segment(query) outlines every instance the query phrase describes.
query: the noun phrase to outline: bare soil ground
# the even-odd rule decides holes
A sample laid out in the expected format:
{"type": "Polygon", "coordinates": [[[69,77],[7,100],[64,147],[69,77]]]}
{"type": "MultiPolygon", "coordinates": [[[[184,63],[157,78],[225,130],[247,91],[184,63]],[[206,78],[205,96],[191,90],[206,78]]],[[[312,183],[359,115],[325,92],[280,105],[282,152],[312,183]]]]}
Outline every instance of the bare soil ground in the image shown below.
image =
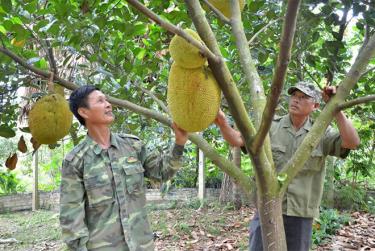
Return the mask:
{"type": "MultiPolygon", "coordinates": [[[[226,207],[213,204],[200,209],[192,206],[177,207],[170,209],[163,209],[159,207],[152,207],[149,214],[152,226],[155,232],[155,241],[156,249],[160,251],[166,250],[171,251],[189,250],[202,251],[247,250],[248,234],[248,225],[254,213],[254,208],[244,207],[239,210],[234,210],[230,206],[226,207]]],[[[60,239],[61,234],[59,229],[57,212],[40,210],[35,212],[23,212],[0,214],[0,250],[13,251],[25,251],[66,250],[60,239]]],[[[375,216],[367,213],[355,212],[351,214],[352,218],[348,226],[345,226],[338,231],[335,236],[328,238],[325,243],[312,249],[317,251],[330,250],[375,250],[375,216]]]]}

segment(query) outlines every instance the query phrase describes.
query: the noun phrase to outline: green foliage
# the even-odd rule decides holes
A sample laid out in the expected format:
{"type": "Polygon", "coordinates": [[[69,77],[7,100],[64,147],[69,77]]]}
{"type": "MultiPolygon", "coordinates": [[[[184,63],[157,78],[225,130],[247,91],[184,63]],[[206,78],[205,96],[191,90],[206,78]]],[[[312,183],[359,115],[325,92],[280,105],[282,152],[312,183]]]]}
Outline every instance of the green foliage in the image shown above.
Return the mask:
{"type": "Polygon", "coordinates": [[[341,186],[340,186],[335,189],[335,207],[339,209],[357,210],[361,210],[366,208],[366,192],[363,187],[354,184],[348,185],[350,184],[346,184],[341,186]]]}
{"type": "Polygon", "coordinates": [[[370,196],[368,199],[366,205],[365,203],[366,209],[366,211],[372,214],[375,214],[375,198],[374,198],[370,196]]]}
{"type": "Polygon", "coordinates": [[[349,215],[343,214],[342,215],[335,209],[322,209],[320,213],[319,219],[315,220],[314,224],[313,225],[313,233],[312,238],[314,246],[315,245],[319,245],[328,240],[328,238],[334,235],[335,235],[336,231],[342,227],[343,225],[347,225],[349,223],[350,217],[349,215]]]}
{"type": "Polygon", "coordinates": [[[375,165],[374,150],[375,152],[375,125],[374,121],[370,121],[370,122],[366,124],[360,125],[360,129],[358,132],[362,142],[359,148],[352,152],[349,156],[348,160],[345,164],[346,168],[346,175],[352,175],[355,182],[360,178],[359,176],[364,177],[362,178],[370,177],[372,172],[374,171],[373,168],[375,165]]]}
{"type": "Polygon", "coordinates": [[[5,195],[13,193],[22,192],[26,191],[25,190],[25,189],[20,183],[20,181],[13,172],[7,171],[0,171],[0,195],[5,195]]]}
{"type": "MultiPolygon", "coordinates": [[[[0,144],[1,148],[0,155],[0,161],[1,165],[3,165],[8,157],[15,152],[16,152],[17,148],[17,143],[15,138],[7,139],[0,137],[0,144]]],[[[5,164],[4,167],[5,169],[5,164]]]]}

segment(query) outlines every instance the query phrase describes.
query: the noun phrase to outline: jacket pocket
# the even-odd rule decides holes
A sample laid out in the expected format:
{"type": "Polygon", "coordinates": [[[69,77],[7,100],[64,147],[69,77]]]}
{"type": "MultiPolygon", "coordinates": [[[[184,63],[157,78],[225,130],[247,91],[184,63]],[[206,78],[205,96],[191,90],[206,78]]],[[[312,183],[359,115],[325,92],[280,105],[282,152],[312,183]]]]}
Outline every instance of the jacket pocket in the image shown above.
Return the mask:
{"type": "Polygon", "coordinates": [[[272,154],[275,165],[277,169],[280,169],[285,163],[285,161],[286,147],[282,145],[273,145],[271,146],[272,152],[272,154]]]}
{"type": "Polygon", "coordinates": [[[320,148],[313,150],[310,157],[305,164],[303,168],[303,171],[311,172],[315,172],[320,171],[324,163],[324,156],[322,151],[320,148]]]}
{"type": "Polygon", "coordinates": [[[104,205],[110,203],[112,203],[113,199],[113,193],[111,185],[111,182],[107,174],[103,174],[105,175],[99,175],[92,177],[90,177],[86,178],[85,182],[85,186],[87,194],[89,205],[89,207],[96,207],[104,205]]]}
{"type": "Polygon", "coordinates": [[[144,169],[142,166],[141,162],[137,160],[136,162],[130,163],[125,163],[123,167],[124,167],[125,176],[126,190],[127,190],[129,194],[138,193],[143,193],[144,191],[144,169]]]}

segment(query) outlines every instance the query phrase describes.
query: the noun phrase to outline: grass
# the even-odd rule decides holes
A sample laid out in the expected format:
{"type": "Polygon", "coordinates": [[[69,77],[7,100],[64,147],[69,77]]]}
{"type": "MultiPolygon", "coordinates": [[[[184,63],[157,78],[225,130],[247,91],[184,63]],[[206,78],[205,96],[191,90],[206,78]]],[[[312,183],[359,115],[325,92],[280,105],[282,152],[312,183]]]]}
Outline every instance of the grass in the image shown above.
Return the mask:
{"type": "Polygon", "coordinates": [[[3,247],[6,250],[30,250],[31,247],[36,249],[39,247],[43,247],[48,248],[49,246],[55,250],[64,250],[63,246],[60,240],[61,234],[58,222],[58,215],[56,212],[40,210],[42,211],[29,212],[29,211],[13,213],[0,214],[0,224],[2,226],[0,233],[0,238],[4,239],[13,238],[17,240],[17,245],[3,244],[3,246],[0,245],[0,251],[3,247]]]}

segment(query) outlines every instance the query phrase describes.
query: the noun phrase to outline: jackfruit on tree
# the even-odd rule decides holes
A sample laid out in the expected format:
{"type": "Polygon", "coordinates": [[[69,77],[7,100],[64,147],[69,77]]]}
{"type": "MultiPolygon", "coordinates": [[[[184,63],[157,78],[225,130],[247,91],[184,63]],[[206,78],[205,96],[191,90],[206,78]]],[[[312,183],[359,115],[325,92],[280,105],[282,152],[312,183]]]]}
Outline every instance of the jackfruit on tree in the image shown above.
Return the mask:
{"type": "Polygon", "coordinates": [[[71,126],[73,117],[68,104],[64,97],[58,94],[52,94],[43,97],[36,102],[33,106],[29,113],[29,126],[31,133],[33,137],[38,143],[43,144],[54,144],[60,139],[67,135],[71,126]]]}
{"type": "MultiPolygon", "coordinates": [[[[203,66],[206,62],[207,59],[200,53],[199,49],[191,44],[183,38],[177,35],[175,35],[172,39],[169,46],[169,50],[172,57],[175,63],[181,67],[188,68],[197,68],[203,66]]],[[[194,31],[190,29],[183,30],[186,32],[198,41],[203,43],[198,34],[194,31]]]]}
{"type": "Polygon", "coordinates": [[[177,63],[173,63],[169,73],[167,99],[169,110],[173,120],[179,127],[189,132],[196,132],[201,131],[208,127],[215,119],[219,109],[221,96],[221,92],[215,79],[209,68],[203,66],[195,69],[188,69],[180,67],[177,63]]]}
{"type": "MultiPolygon", "coordinates": [[[[231,13],[230,0],[208,0],[209,4],[210,3],[217,9],[225,16],[228,18],[232,17],[231,16],[231,13]]],[[[245,4],[244,0],[239,0],[240,8],[241,12],[242,11],[245,5],[245,4]]]]}
{"type": "Polygon", "coordinates": [[[54,86],[54,93],[59,94],[64,97],[64,87],[60,85],[55,83],[54,86]]]}

